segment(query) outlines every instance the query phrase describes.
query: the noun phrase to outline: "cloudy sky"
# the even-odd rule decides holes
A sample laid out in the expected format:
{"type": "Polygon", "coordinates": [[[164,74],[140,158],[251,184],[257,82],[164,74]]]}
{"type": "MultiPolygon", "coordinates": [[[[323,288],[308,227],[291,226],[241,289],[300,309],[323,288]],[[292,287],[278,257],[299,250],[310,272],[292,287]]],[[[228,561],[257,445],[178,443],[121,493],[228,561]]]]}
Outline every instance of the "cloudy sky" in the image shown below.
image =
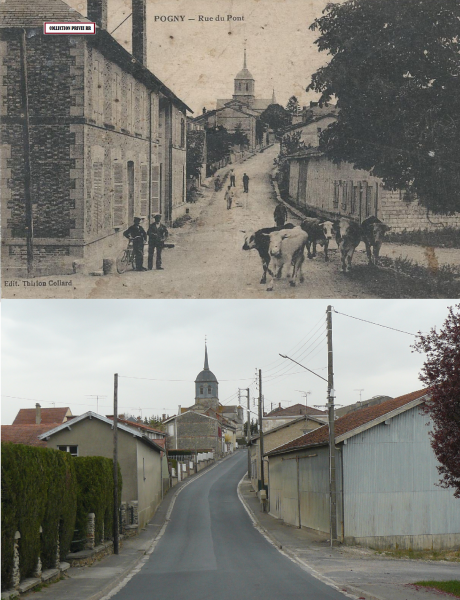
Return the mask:
{"type": "MultiPolygon", "coordinates": [[[[147,0],[147,19],[148,67],[188,105],[199,115],[203,107],[214,108],[216,98],[231,98],[233,91],[233,79],[243,65],[243,49],[245,39],[247,44],[248,67],[256,81],[256,98],[270,98],[274,87],[278,103],[284,105],[294,93],[303,105],[316,98],[315,94],[304,92],[312,73],[327,61],[327,55],[319,52],[314,44],[317,34],[309,30],[311,23],[321,14],[328,0],[147,0]],[[184,22],[161,22],[160,17],[184,16],[184,22]],[[223,17],[224,21],[199,21],[200,17],[223,17]],[[227,20],[229,15],[233,17],[244,17],[244,21],[227,20]]],[[[108,0],[108,31],[126,48],[131,52],[131,17],[122,23],[131,14],[131,0],[108,0]]],[[[65,0],[71,7],[86,15],[86,0],[65,0]]]]}
{"type": "MultiPolygon", "coordinates": [[[[262,369],[266,410],[280,402],[285,406],[304,401],[301,392],[311,392],[308,398],[309,405],[325,405],[326,383],[295,364],[280,358],[279,353],[286,354],[327,379],[327,363],[325,317],[328,302],[339,312],[413,333],[441,326],[447,315],[448,300],[337,300],[329,302],[325,300],[71,300],[4,300],[2,307],[2,424],[10,424],[20,408],[33,408],[38,401],[43,407],[70,406],[73,415],[96,409],[96,399],[88,396],[100,395],[99,413],[111,414],[113,403],[113,373],[120,373],[119,400],[120,411],[145,416],[176,413],[178,405],[188,406],[194,403],[194,381],[203,366],[205,334],[208,340],[210,367],[219,381],[219,396],[222,403],[236,404],[238,387],[251,389],[251,397],[259,394],[253,379],[256,369],[262,369]]],[[[422,388],[418,375],[424,357],[411,351],[412,336],[369,324],[338,314],[333,314],[333,333],[336,404],[346,405],[358,401],[360,388],[364,399],[381,394],[395,397],[422,388]]]]}

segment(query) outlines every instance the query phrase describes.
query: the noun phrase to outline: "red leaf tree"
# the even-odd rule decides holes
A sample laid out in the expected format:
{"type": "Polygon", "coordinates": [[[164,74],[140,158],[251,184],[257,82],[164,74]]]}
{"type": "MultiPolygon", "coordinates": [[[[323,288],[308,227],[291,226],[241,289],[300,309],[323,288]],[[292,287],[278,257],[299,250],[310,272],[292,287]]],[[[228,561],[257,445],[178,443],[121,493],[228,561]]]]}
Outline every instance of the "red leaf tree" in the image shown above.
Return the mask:
{"type": "Polygon", "coordinates": [[[429,415],[433,422],[433,430],[431,434],[431,445],[440,464],[438,471],[442,477],[439,483],[441,487],[454,489],[454,496],[460,499],[460,304],[450,308],[447,318],[439,332],[434,328],[426,335],[420,335],[414,346],[415,351],[427,354],[419,379],[429,388],[431,400],[425,404],[424,411],[429,415]]]}

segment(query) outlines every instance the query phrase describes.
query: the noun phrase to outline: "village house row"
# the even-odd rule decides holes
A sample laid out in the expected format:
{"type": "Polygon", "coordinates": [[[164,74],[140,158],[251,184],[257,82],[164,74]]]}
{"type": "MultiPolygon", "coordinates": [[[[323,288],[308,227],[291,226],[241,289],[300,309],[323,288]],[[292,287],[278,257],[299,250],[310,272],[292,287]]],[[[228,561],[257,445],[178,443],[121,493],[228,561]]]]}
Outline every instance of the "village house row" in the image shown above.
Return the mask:
{"type": "Polygon", "coordinates": [[[55,272],[72,272],[72,261],[95,262],[95,258],[115,255],[123,234],[135,215],[149,219],[152,214],[160,212],[168,222],[185,212],[186,174],[186,105],[146,67],[146,0],[133,0],[132,55],[107,32],[108,0],[88,0],[87,19],[60,0],[34,2],[32,7],[24,0],[5,4],[0,8],[2,72],[2,178],[1,182],[3,242],[7,247],[3,252],[5,273],[9,266],[25,265],[27,239],[25,205],[26,187],[29,181],[33,213],[34,254],[37,265],[44,273],[50,265],[55,272]],[[76,22],[97,22],[97,35],[42,35],[44,21],[68,21],[69,17],[76,22]],[[28,99],[28,124],[25,120],[24,96],[28,99]]]}

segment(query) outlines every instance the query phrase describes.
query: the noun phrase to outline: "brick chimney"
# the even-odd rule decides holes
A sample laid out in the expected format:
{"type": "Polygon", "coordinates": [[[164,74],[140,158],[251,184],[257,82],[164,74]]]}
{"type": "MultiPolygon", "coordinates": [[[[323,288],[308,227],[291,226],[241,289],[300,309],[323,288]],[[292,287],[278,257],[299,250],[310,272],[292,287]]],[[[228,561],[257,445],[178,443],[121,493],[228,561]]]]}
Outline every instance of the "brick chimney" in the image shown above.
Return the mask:
{"type": "Polygon", "coordinates": [[[87,17],[90,21],[94,22],[102,29],[107,30],[108,11],[107,4],[108,0],[87,0],[87,17]]]}
{"type": "Polygon", "coordinates": [[[162,414],[162,421],[165,421],[166,419],[166,414],[162,414]]]}
{"type": "Polygon", "coordinates": [[[147,63],[147,51],[146,28],[146,0],[132,0],[132,54],[135,59],[144,65],[147,63]]]}
{"type": "Polygon", "coordinates": [[[36,424],[40,424],[41,422],[41,407],[39,403],[36,403],[36,424]]]}

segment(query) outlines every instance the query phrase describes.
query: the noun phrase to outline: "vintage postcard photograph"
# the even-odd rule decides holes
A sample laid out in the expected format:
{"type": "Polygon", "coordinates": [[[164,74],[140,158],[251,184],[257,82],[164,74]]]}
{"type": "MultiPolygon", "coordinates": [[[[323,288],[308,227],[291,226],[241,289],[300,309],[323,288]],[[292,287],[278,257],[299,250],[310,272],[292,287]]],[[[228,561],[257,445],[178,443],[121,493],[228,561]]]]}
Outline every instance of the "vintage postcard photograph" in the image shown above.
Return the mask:
{"type": "Polygon", "coordinates": [[[460,289],[460,149],[459,4],[445,0],[351,0],[344,2],[289,0],[1,0],[0,5],[1,103],[2,290],[4,298],[458,298],[460,289]]]}

